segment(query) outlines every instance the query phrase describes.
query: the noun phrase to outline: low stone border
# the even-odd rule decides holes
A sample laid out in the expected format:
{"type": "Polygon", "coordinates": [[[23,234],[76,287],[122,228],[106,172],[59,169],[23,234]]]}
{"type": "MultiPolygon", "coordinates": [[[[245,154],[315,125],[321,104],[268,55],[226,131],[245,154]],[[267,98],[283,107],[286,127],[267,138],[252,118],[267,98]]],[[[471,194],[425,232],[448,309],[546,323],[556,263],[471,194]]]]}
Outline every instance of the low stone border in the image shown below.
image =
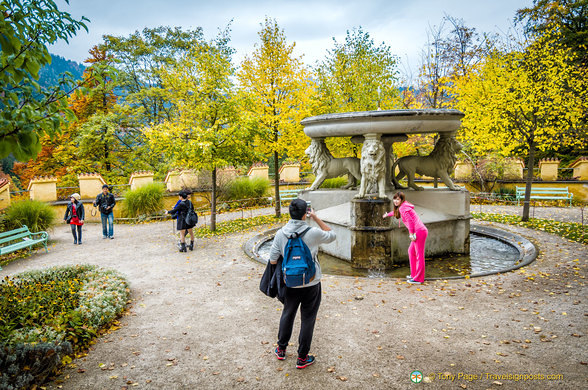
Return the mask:
{"type": "MultiPolygon", "coordinates": [[[[502,241],[516,248],[519,253],[519,259],[510,267],[501,270],[477,273],[468,275],[460,275],[437,278],[427,278],[424,280],[430,280],[463,279],[467,276],[470,278],[479,277],[508,272],[521,268],[533,262],[538,255],[538,251],[534,244],[525,238],[510,232],[500,229],[483,225],[472,223],[470,227],[470,232],[502,241]]],[[[273,238],[279,228],[274,228],[256,235],[244,243],[242,247],[248,257],[263,264],[267,264],[267,260],[261,257],[258,252],[258,248],[264,243],[273,238]]]]}

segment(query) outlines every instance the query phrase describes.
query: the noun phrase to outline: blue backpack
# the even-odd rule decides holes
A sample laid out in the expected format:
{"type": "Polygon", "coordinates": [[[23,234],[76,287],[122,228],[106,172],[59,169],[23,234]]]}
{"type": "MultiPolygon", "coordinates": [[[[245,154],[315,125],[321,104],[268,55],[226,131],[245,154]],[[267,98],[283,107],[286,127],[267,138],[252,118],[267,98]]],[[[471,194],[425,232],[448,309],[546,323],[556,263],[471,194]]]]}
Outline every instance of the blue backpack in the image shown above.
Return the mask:
{"type": "Polygon", "coordinates": [[[311,227],[309,227],[300,233],[295,233],[288,237],[288,242],[285,247],[282,265],[282,272],[284,277],[284,281],[287,287],[292,287],[303,286],[311,281],[315,275],[316,271],[315,263],[311,253],[307,245],[303,242],[302,237],[311,227]]]}

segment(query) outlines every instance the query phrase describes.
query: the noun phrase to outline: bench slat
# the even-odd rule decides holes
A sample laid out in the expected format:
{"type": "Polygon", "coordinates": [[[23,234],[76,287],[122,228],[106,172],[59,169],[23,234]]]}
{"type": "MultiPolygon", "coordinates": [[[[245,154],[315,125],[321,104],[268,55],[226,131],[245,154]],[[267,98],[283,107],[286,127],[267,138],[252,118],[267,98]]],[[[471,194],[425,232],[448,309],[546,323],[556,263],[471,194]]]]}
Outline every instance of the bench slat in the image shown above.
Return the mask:
{"type": "Polygon", "coordinates": [[[25,226],[24,227],[8,231],[0,233],[0,239],[4,237],[23,232],[29,232],[28,228],[29,227],[25,226]]]}
{"type": "Polygon", "coordinates": [[[11,236],[0,239],[0,244],[1,244],[16,240],[21,239],[25,237],[30,237],[32,233],[28,232],[23,232],[11,236]]]}

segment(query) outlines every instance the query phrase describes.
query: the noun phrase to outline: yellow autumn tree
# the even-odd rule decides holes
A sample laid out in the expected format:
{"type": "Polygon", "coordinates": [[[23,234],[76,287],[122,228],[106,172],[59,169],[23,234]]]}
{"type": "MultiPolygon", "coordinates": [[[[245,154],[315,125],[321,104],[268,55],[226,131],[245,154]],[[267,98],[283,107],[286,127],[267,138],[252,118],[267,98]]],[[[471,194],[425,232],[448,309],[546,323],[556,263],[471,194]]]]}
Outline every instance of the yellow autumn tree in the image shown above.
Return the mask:
{"type": "Polygon", "coordinates": [[[304,135],[300,121],[308,115],[308,100],[313,91],[309,74],[305,69],[300,58],[294,57],[293,52],[296,44],[288,44],[284,32],[272,18],[266,18],[259,35],[260,41],[253,53],[243,60],[238,76],[241,88],[248,97],[247,111],[257,124],[258,131],[254,143],[255,148],[266,155],[273,155],[275,182],[276,216],[280,216],[279,187],[279,167],[280,157],[285,156],[289,158],[300,159],[304,156],[304,151],[311,141],[304,135]]]}
{"type": "Polygon", "coordinates": [[[535,161],[535,152],[558,146],[580,146],[586,144],[586,128],[582,119],[587,111],[588,91],[586,79],[570,59],[571,51],[558,43],[557,31],[553,30],[548,34],[536,37],[531,42],[525,42],[519,50],[492,53],[469,74],[455,80],[451,91],[457,96],[456,107],[465,113],[460,134],[460,139],[479,155],[496,152],[504,156],[510,155],[516,150],[527,154],[526,196],[523,209],[523,220],[528,220],[530,191],[535,161]]]}
{"type": "Polygon", "coordinates": [[[228,45],[227,31],[211,44],[203,41],[196,44],[174,64],[160,70],[161,84],[168,100],[171,114],[169,119],[144,130],[151,149],[162,156],[172,166],[188,168],[211,170],[212,193],[211,200],[211,230],[216,230],[217,169],[229,165],[235,165],[251,160],[252,151],[249,145],[251,137],[247,119],[242,113],[241,100],[233,84],[234,68],[231,63],[232,50],[228,45]]]}

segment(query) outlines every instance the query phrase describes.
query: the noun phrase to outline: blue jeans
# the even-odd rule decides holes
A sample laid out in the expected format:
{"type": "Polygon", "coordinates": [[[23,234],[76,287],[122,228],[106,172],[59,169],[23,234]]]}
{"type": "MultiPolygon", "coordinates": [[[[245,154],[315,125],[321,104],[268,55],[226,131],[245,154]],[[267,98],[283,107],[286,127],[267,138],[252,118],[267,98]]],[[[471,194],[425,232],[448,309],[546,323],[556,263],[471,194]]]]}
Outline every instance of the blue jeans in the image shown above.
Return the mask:
{"type": "Polygon", "coordinates": [[[101,219],[103,231],[103,236],[106,237],[113,237],[113,212],[111,212],[107,214],[101,213],[101,219]],[[110,232],[110,234],[107,233],[110,232]]]}

